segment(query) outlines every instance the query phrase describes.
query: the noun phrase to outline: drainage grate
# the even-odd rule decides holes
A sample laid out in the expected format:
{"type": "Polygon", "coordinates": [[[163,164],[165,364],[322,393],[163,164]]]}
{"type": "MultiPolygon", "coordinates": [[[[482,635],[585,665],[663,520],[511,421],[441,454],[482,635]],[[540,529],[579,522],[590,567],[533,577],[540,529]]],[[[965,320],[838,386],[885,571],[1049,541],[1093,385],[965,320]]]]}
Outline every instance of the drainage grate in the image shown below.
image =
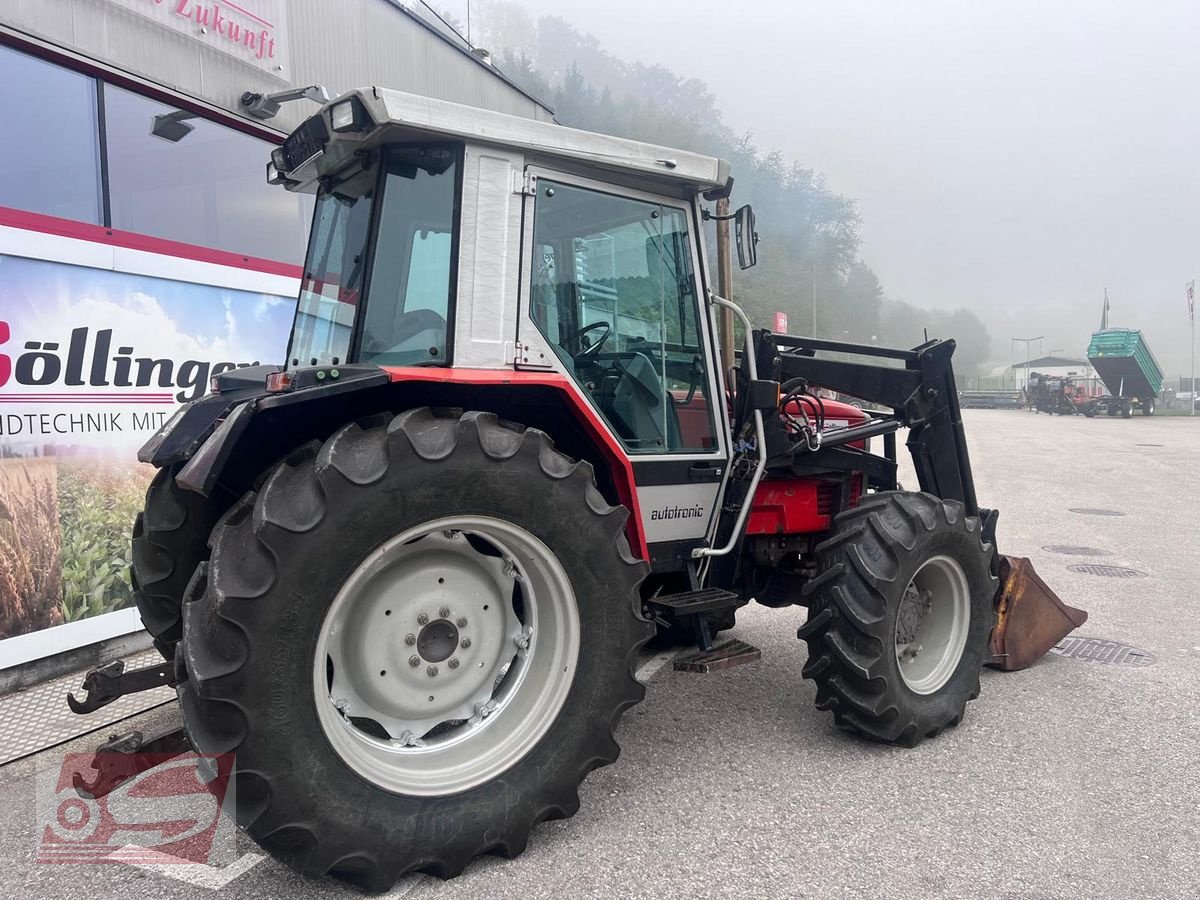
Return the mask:
{"type": "Polygon", "coordinates": [[[1043,550],[1053,553],[1068,555],[1089,556],[1108,556],[1112,555],[1110,551],[1097,548],[1075,545],[1047,545],[1042,547],[1043,550]]]}
{"type": "Polygon", "coordinates": [[[1113,510],[1097,508],[1070,508],[1069,511],[1079,514],[1087,515],[1106,516],[1118,517],[1126,515],[1122,512],[1113,510]]]}
{"type": "Polygon", "coordinates": [[[1110,577],[1130,578],[1149,577],[1147,572],[1128,567],[1092,564],[1076,564],[1066,567],[1071,571],[1082,574],[1110,577]]]}
{"type": "Polygon", "coordinates": [[[1134,446],[1143,447],[1163,447],[1165,444],[1157,443],[1138,443],[1134,446]]]}
{"type": "Polygon", "coordinates": [[[1147,652],[1122,643],[1096,638],[1077,636],[1069,636],[1060,641],[1050,652],[1064,657],[1102,664],[1130,667],[1142,667],[1152,665],[1155,658],[1147,652]]]}

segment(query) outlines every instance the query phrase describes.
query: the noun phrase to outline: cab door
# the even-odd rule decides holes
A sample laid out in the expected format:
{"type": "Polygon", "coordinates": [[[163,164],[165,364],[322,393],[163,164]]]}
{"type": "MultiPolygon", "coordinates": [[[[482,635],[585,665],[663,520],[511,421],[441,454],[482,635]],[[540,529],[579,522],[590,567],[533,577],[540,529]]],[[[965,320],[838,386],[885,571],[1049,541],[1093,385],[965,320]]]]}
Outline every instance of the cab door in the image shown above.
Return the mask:
{"type": "Polygon", "coordinates": [[[715,367],[715,353],[702,293],[694,212],[689,203],[543,170],[533,170],[527,199],[522,307],[518,322],[518,367],[551,368],[569,375],[631,459],[643,527],[655,569],[681,569],[692,548],[705,544],[714,520],[729,454],[715,367]]]}

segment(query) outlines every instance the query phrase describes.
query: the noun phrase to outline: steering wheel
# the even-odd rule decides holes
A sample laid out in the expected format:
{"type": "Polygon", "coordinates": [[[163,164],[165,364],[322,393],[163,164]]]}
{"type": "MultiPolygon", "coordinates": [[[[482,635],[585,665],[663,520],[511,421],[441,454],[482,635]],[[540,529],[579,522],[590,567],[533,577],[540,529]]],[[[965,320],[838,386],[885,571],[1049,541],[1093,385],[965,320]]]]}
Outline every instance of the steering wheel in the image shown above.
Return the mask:
{"type": "Polygon", "coordinates": [[[598,354],[612,332],[611,324],[602,320],[585,326],[577,330],[563,339],[563,344],[576,360],[590,360],[598,354]],[[593,341],[584,342],[588,334],[599,329],[603,332],[593,341]],[[575,347],[579,348],[576,352],[575,347]]]}

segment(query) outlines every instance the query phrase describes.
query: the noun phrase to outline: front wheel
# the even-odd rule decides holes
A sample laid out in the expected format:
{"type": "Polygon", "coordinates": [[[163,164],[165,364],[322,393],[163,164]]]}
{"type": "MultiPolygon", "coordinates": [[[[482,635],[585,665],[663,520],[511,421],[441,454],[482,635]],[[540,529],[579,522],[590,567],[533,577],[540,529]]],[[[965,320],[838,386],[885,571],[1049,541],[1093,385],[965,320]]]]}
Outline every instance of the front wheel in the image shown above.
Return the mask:
{"type": "Polygon", "coordinates": [[[578,786],[589,770],[615,761],[619,751],[611,732],[621,712],[645,694],[632,672],[636,650],[652,632],[641,616],[638,588],[646,567],[632,558],[624,534],[625,510],[606,503],[595,487],[590,467],[557,453],[545,434],[500,423],[491,413],[440,417],[423,408],[368,427],[346,426],[312,455],[299,455],[277,467],[257,494],[246,495],[212,533],[212,559],[200,572],[185,603],[183,652],[189,678],[179,689],[188,733],[200,753],[235,753],[237,821],[268,851],[305,875],[332,873],[372,890],[384,890],[406,871],[423,870],[450,878],[480,853],[519,854],[536,822],[573,815],[579,805],[578,786]]]}
{"type": "Polygon", "coordinates": [[[986,658],[998,583],[991,573],[992,546],[981,541],[979,517],[967,516],[961,504],[924,493],[886,492],[870,495],[857,507],[837,516],[835,534],[817,547],[819,573],[803,591],[809,599],[809,621],[798,631],[810,654],[802,675],[817,682],[817,708],[832,711],[838,726],[875,740],[911,746],[961,721],[967,702],[978,696],[980,671],[986,658]]]}

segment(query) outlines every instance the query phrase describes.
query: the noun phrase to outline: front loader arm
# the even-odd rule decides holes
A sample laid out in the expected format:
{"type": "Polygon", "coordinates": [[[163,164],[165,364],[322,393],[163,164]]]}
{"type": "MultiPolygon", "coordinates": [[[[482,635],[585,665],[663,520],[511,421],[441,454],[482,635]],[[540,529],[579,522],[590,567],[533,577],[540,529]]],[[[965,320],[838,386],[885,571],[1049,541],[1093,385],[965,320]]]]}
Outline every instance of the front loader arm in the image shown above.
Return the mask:
{"type": "Polygon", "coordinates": [[[921,491],[963,503],[967,515],[980,517],[981,540],[993,546],[992,573],[998,584],[994,604],[997,616],[991,633],[989,665],[1006,670],[1022,669],[1038,659],[1067,634],[1087,620],[1087,613],[1066,605],[1036,574],[1030,560],[1001,555],[996,542],[997,510],[979,508],[951,360],[956,342],[931,340],[909,351],[781,335],[763,331],[755,333],[758,371],[783,384],[801,379],[808,385],[836,390],[892,409],[890,414],[877,415],[860,425],[825,431],[816,449],[786,432],[780,416],[771,416],[766,435],[768,455],[777,468],[799,473],[815,464],[831,464],[817,457],[865,437],[883,434],[886,460],[893,465],[890,484],[885,467],[876,475],[863,459],[879,459],[859,450],[858,459],[845,463],[868,473],[877,489],[895,489],[896,431],[903,426],[909,429],[908,443],[921,491]],[[904,367],[816,357],[818,351],[897,361],[904,367]]]}
{"type": "MultiPolygon", "coordinates": [[[[909,428],[908,444],[921,490],[945,499],[962,501],[969,515],[980,515],[961,416],[951,360],[956,344],[953,340],[931,340],[910,351],[790,336],[762,331],[756,334],[759,370],[782,384],[798,379],[891,408],[892,414],[829,436],[821,446],[839,446],[869,436],[893,433],[903,426],[909,428]],[[902,362],[904,367],[816,357],[818,350],[902,362]]],[[[775,452],[787,439],[781,424],[777,424],[775,452]]],[[[806,448],[794,451],[798,457],[808,452],[806,448]]]]}

